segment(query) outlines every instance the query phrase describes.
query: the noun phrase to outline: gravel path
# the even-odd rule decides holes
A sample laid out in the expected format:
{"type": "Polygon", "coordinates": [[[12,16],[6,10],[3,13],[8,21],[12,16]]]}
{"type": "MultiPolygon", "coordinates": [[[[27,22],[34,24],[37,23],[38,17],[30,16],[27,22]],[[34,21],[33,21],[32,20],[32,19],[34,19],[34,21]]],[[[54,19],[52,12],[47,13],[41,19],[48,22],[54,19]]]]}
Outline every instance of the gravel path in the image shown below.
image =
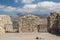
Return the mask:
{"type": "Polygon", "coordinates": [[[60,36],[53,35],[48,33],[7,33],[4,35],[0,36],[0,40],[60,40],[60,36]],[[39,39],[36,39],[36,37],[39,37],[39,39]]]}

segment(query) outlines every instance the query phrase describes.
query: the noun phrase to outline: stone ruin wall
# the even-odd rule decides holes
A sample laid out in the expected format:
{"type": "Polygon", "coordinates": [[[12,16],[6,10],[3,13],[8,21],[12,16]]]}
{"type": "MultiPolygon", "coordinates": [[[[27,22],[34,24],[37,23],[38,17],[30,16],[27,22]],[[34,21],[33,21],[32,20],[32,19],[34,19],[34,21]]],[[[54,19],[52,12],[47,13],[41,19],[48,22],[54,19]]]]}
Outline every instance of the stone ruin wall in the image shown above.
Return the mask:
{"type": "Polygon", "coordinates": [[[30,14],[27,14],[23,15],[23,16],[19,18],[19,31],[22,32],[36,32],[45,31],[44,27],[46,26],[42,27],[44,26],[41,26],[42,22],[42,19],[37,16],[35,16],[30,14]]]}
{"type": "MultiPolygon", "coordinates": [[[[44,21],[46,20],[40,18],[37,16],[36,16],[29,14],[24,14],[23,16],[19,17],[19,22],[18,20],[19,25],[19,29],[18,27],[19,32],[41,32],[39,31],[43,32],[41,31],[46,31],[46,26],[42,26],[44,22],[44,25],[46,23],[44,21]],[[44,28],[45,28],[45,29],[44,30],[44,28]]],[[[6,15],[0,15],[0,28],[1,28],[0,32],[1,30],[0,34],[1,33],[5,34],[6,31],[13,32],[14,32],[13,25],[11,24],[13,24],[10,17],[6,15]],[[3,30],[5,31],[2,31],[3,30]]]]}
{"type": "Polygon", "coordinates": [[[60,13],[54,12],[52,13],[51,13],[49,17],[47,19],[48,23],[47,24],[47,28],[48,32],[54,33],[58,32],[59,29],[60,31],[60,13]]]}
{"type": "MultiPolygon", "coordinates": [[[[12,25],[12,22],[10,17],[6,15],[0,15],[0,34],[5,34],[5,31],[7,31],[7,29],[6,28],[8,27],[9,29],[14,30],[12,28],[9,28],[9,26],[7,26],[7,25],[12,25]],[[8,24],[6,25],[6,24],[8,24]]],[[[8,31],[9,31],[9,30],[8,31]]]]}
{"type": "Polygon", "coordinates": [[[21,19],[19,21],[20,31],[25,32],[33,32],[35,30],[36,26],[40,24],[40,18],[36,16],[25,14],[27,15],[25,15],[19,18],[21,19]]]}

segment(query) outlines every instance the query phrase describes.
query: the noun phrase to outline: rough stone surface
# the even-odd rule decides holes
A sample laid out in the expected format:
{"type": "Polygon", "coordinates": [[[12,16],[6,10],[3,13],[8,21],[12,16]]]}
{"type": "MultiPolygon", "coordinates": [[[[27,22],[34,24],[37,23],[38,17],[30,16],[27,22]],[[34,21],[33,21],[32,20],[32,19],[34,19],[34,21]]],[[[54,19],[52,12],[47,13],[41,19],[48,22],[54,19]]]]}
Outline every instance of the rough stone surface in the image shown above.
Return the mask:
{"type": "Polygon", "coordinates": [[[48,21],[47,19],[48,23],[46,24],[48,24],[47,28],[48,26],[48,31],[54,33],[59,31],[60,29],[60,13],[54,12],[53,13],[52,12],[48,18],[47,17],[48,21]]]}
{"type": "Polygon", "coordinates": [[[1,35],[5,34],[5,32],[4,28],[0,26],[0,35],[1,35]]]}
{"type": "Polygon", "coordinates": [[[47,20],[42,19],[37,16],[29,14],[24,14],[23,16],[19,18],[19,31],[22,32],[20,31],[25,32],[40,32],[48,30],[46,28],[48,27],[45,26],[46,22],[45,23],[43,22],[47,20]]]}
{"type": "Polygon", "coordinates": [[[36,16],[29,14],[24,14],[24,16],[20,17],[19,20],[19,25],[20,29],[19,30],[23,32],[33,32],[40,23],[40,18],[36,16]]]}
{"type": "Polygon", "coordinates": [[[11,31],[12,33],[13,28],[11,18],[9,16],[5,15],[0,15],[0,25],[2,28],[3,29],[6,31],[11,31]],[[7,28],[8,28],[8,29],[7,30],[7,28]]]}

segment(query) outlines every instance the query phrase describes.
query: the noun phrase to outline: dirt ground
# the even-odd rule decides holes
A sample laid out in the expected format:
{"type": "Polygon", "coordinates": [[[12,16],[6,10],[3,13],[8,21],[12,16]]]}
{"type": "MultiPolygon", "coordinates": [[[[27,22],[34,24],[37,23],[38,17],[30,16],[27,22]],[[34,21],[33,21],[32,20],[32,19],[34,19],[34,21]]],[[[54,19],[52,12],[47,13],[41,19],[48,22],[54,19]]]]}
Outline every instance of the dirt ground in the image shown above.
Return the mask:
{"type": "Polygon", "coordinates": [[[0,35],[0,40],[56,40],[60,40],[60,36],[53,35],[49,33],[7,33],[5,34],[1,36],[0,35]],[[37,39],[36,38],[36,37],[40,37],[37,39]]]}

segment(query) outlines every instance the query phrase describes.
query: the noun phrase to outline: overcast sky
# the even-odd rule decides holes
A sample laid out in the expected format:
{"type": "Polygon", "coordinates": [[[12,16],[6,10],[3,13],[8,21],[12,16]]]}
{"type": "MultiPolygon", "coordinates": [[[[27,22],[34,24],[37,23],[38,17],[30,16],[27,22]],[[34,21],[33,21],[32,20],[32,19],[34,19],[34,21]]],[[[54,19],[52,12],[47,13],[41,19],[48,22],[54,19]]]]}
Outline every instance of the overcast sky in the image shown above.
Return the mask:
{"type": "Polygon", "coordinates": [[[22,13],[42,13],[40,14],[44,13],[43,14],[47,13],[47,14],[54,11],[58,11],[59,13],[60,9],[60,0],[0,0],[0,14],[9,14],[13,15],[11,14],[22,13]]]}

